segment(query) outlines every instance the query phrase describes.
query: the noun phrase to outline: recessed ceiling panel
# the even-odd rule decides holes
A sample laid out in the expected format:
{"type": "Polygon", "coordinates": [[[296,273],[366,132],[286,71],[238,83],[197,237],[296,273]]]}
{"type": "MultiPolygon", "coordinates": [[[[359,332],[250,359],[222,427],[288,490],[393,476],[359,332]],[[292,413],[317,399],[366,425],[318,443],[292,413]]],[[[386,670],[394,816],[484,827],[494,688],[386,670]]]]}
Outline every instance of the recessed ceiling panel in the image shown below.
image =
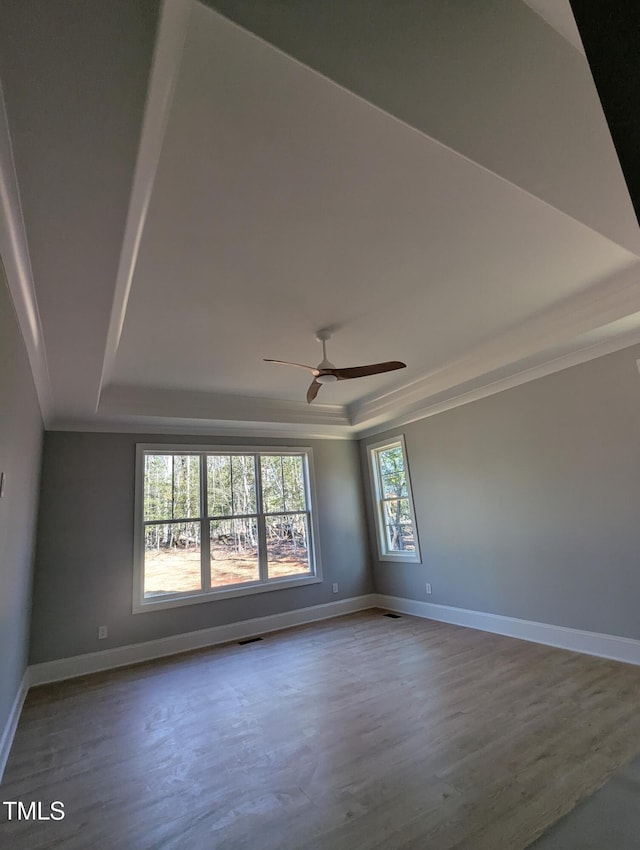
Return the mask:
{"type": "Polygon", "coordinates": [[[209,10],[194,4],[182,65],[141,246],[112,379],[114,384],[303,400],[308,378],[303,372],[262,363],[263,356],[316,364],[322,356],[313,331],[328,325],[337,329],[329,345],[329,358],[341,366],[391,359],[405,359],[407,371],[324,387],[322,401],[340,405],[415,378],[500,331],[632,264],[637,258],[604,237],[331,82],[209,10]]]}

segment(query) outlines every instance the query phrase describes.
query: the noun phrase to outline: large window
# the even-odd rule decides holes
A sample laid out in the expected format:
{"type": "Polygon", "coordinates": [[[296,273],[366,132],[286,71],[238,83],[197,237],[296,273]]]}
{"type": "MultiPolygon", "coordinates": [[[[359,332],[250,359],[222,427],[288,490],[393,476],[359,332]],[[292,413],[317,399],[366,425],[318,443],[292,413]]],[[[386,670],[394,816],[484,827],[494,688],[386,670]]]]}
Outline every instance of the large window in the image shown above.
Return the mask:
{"type": "Polygon", "coordinates": [[[404,438],[401,436],[390,441],[369,446],[369,455],[375,514],[379,558],[383,560],[420,562],[420,553],[404,438]]]}
{"type": "Polygon", "coordinates": [[[137,450],[134,612],[178,605],[320,581],[320,570],[316,544],[317,536],[312,508],[311,449],[227,449],[187,446],[139,445],[137,450]]]}

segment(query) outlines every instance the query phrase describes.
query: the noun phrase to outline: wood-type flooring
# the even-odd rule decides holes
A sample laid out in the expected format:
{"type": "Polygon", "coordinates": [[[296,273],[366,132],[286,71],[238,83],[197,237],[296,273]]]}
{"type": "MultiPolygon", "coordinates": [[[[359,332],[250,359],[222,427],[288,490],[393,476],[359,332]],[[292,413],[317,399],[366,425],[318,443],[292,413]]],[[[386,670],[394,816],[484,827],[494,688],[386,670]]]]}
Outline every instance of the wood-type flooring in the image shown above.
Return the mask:
{"type": "Polygon", "coordinates": [[[26,701],[0,793],[1,801],[40,802],[45,815],[52,800],[64,803],[65,819],[55,821],[7,820],[7,806],[0,806],[0,847],[16,850],[323,850],[450,850],[520,850],[640,751],[640,668],[460,627],[404,616],[395,620],[378,611],[368,611],[268,635],[260,642],[222,646],[32,689],[26,701]]]}

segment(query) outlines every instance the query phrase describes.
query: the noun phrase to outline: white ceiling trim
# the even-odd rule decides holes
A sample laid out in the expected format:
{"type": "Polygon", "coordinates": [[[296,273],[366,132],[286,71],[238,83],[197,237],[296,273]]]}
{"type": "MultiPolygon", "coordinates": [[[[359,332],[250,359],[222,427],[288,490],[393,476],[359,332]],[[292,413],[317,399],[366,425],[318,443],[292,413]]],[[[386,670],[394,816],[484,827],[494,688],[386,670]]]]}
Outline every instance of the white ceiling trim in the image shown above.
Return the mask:
{"type": "Polygon", "coordinates": [[[180,410],[179,419],[218,421],[241,421],[247,423],[273,423],[316,426],[321,425],[349,427],[350,423],[345,408],[340,405],[310,405],[305,402],[291,401],[217,393],[113,385],[105,388],[100,401],[99,414],[131,414],[141,416],[176,418],[176,412],[180,410]]]}
{"type": "Polygon", "coordinates": [[[166,419],[121,415],[113,415],[99,418],[61,418],[54,420],[49,430],[56,431],[152,434],[207,436],[213,438],[226,438],[245,437],[294,439],[351,440],[358,439],[352,429],[341,426],[298,425],[294,424],[284,425],[280,423],[249,423],[242,421],[207,420],[179,419],[173,417],[166,419]]]}
{"type": "Polygon", "coordinates": [[[526,369],[480,387],[432,404],[421,405],[392,420],[386,419],[373,426],[356,429],[358,439],[375,435],[470,403],[502,392],[532,381],[615,352],[636,344],[640,343],[640,328],[608,339],[558,357],[534,367],[526,369]]]}
{"type": "Polygon", "coordinates": [[[46,427],[50,419],[52,407],[52,393],[41,321],[34,285],[30,258],[14,161],[8,121],[2,88],[0,83],[0,210],[0,255],[5,271],[8,285],[27,352],[43,421],[46,427]]]}
{"type": "Polygon", "coordinates": [[[393,419],[396,411],[497,369],[519,361],[532,354],[549,349],[585,333],[640,311],[640,263],[634,263],[631,267],[533,317],[476,347],[465,355],[439,369],[434,370],[410,384],[369,400],[352,404],[349,408],[349,418],[352,425],[358,426],[383,417],[393,419]]]}
{"type": "Polygon", "coordinates": [[[111,376],[126,314],[136,262],[150,202],[176,84],[178,78],[191,7],[191,0],[163,0],[162,8],[152,63],[148,94],[124,235],[115,287],[101,378],[98,390],[97,406],[103,388],[111,376]]]}

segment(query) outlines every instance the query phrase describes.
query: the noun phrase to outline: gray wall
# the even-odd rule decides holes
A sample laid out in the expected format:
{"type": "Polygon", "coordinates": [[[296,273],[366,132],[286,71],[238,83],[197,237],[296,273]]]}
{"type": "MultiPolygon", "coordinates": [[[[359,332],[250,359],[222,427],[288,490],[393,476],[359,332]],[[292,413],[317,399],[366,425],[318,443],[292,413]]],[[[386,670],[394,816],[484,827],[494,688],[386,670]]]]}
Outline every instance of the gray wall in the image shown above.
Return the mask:
{"type": "Polygon", "coordinates": [[[328,440],[317,441],[226,439],[146,435],[48,432],[45,436],[31,639],[31,663],[46,661],[329,602],[373,591],[366,538],[358,446],[356,442],[328,440]],[[134,475],[135,445],[139,442],[312,445],[314,454],[323,583],[135,615],[131,614],[134,513],[134,475]],[[110,638],[97,642],[97,625],[108,624],[110,638]],[[339,582],[339,595],[332,595],[331,583],[339,582]]]}
{"type": "MultiPolygon", "coordinates": [[[[423,560],[423,565],[374,562],[374,584],[380,593],[640,639],[640,377],[635,361],[640,355],[640,347],[633,347],[386,433],[405,433],[423,560]],[[426,597],[425,582],[432,582],[433,596],[426,597]]],[[[361,442],[365,445],[385,437],[380,435],[361,442]]]]}
{"type": "MultiPolygon", "coordinates": [[[[640,377],[635,363],[640,347],[634,347],[390,432],[406,434],[424,564],[375,563],[370,573],[357,443],[343,441],[313,441],[324,583],[138,615],[131,614],[135,443],[140,442],[221,442],[213,438],[144,435],[49,432],[45,435],[30,657],[32,664],[332,601],[331,582],[339,581],[341,598],[377,592],[640,639],[640,568],[640,377]],[[98,643],[95,627],[107,623],[110,637],[98,643]],[[426,597],[425,580],[433,583],[433,596],[426,597]]],[[[258,442],[240,438],[226,444],[258,442]]]]}
{"type": "Polygon", "coordinates": [[[4,729],[27,664],[33,560],[42,438],[42,421],[27,356],[5,280],[4,271],[0,262],[0,470],[6,474],[5,496],[0,500],[0,737],[4,729]]]}

